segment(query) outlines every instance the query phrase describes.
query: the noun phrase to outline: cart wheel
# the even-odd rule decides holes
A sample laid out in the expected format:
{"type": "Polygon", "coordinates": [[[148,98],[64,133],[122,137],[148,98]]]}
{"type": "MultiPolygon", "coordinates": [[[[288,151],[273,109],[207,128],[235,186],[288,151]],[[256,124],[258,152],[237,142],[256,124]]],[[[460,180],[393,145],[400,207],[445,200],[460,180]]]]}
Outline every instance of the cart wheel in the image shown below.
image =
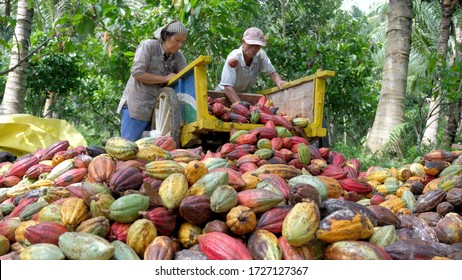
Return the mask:
{"type": "Polygon", "coordinates": [[[180,115],[181,111],[179,101],[176,92],[173,88],[165,87],[161,89],[158,100],[154,107],[154,113],[152,121],[152,129],[158,131],[162,136],[167,135],[172,136],[176,143],[178,147],[180,147],[181,127],[181,119],[180,115]]]}

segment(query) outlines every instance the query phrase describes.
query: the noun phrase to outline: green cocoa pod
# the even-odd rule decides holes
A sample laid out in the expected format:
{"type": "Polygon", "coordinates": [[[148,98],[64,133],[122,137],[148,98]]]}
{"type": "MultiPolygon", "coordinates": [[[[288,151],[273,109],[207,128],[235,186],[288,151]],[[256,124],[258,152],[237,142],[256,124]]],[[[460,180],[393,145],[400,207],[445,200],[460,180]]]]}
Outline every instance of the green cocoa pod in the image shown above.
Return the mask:
{"type": "Polygon", "coordinates": [[[66,232],[59,237],[59,246],[63,252],[67,259],[74,260],[107,260],[111,259],[114,253],[115,249],[113,245],[107,240],[99,236],[93,234],[80,232],[66,232]]]}
{"type": "Polygon", "coordinates": [[[115,260],[140,260],[140,259],[136,252],[129,246],[125,243],[119,240],[114,240],[112,243],[115,249],[112,259],[115,260]]]}
{"type": "Polygon", "coordinates": [[[149,197],[139,194],[130,194],[121,197],[117,199],[113,202],[109,208],[109,216],[111,220],[122,223],[129,223],[133,222],[138,219],[139,212],[148,210],[149,204],[149,197]]]}
{"type": "Polygon", "coordinates": [[[39,244],[34,244],[25,248],[21,251],[19,256],[21,260],[64,260],[65,256],[62,251],[59,247],[53,244],[43,243],[37,243],[39,244]]]}

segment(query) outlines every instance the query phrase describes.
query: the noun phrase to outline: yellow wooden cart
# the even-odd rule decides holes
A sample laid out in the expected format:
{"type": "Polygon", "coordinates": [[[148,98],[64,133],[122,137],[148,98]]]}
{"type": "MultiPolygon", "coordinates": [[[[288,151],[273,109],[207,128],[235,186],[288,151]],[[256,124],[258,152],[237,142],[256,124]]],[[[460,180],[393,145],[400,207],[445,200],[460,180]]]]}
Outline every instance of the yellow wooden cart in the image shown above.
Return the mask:
{"type": "MultiPolygon", "coordinates": [[[[205,145],[204,141],[215,142],[226,141],[232,128],[239,130],[250,130],[264,125],[260,124],[226,122],[210,114],[208,108],[208,97],[214,98],[226,96],[221,92],[207,90],[207,73],[206,66],[212,61],[210,56],[200,56],[168,82],[162,90],[155,108],[155,114],[153,118],[153,129],[160,135],[170,134],[181,147],[190,147],[197,144],[205,145]]],[[[313,141],[326,136],[326,129],[322,127],[323,118],[324,98],[326,87],[326,79],[334,76],[335,72],[327,70],[318,71],[314,74],[286,83],[281,90],[275,87],[264,90],[257,94],[247,93],[239,94],[242,100],[255,104],[258,99],[263,95],[272,100],[275,105],[292,117],[297,115],[309,118],[311,122],[303,131],[306,137],[313,141]]]]}

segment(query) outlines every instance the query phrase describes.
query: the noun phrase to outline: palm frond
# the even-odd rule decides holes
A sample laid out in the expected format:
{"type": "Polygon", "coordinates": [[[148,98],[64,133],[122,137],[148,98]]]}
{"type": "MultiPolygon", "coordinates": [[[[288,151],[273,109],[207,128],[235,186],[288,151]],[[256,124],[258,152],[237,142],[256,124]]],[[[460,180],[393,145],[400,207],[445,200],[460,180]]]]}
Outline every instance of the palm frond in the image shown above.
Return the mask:
{"type": "Polygon", "coordinates": [[[402,158],[404,153],[402,149],[403,145],[403,140],[404,142],[406,132],[408,128],[408,124],[406,122],[395,127],[392,131],[388,139],[384,145],[383,146],[382,153],[388,153],[399,157],[402,158]]]}

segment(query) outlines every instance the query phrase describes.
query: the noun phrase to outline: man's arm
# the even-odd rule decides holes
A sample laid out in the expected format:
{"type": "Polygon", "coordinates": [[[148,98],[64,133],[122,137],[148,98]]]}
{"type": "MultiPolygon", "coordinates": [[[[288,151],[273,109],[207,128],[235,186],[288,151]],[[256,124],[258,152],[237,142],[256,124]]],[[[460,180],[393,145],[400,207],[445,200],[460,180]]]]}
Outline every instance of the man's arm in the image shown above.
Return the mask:
{"type": "Polygon", "coordinates": [[[283,80],[282,79],[279,74],[278,74],[276,70],[275,72],[271,73],[270,76],[273,81],[278,88],[281,89],[282,89],[282,85],[287,82],[283,80]]]}
{"type": "Polygon", "coordinates": [[[166,83],[177,74],[175,73],[171,73],[167,75],[163,76],[161,75],[157,75],[145,72],[146,73],[144,73],[134,76],[135,80],[139,81],[146,84],[162,84],[166,83]]]}
{"type": "Polygon", "coordinates": [[[231,102],[232,103],[239,101],[240,101],[240,98],[232,86],[224,86],[224,90],[225,94],[231,102]]]}

